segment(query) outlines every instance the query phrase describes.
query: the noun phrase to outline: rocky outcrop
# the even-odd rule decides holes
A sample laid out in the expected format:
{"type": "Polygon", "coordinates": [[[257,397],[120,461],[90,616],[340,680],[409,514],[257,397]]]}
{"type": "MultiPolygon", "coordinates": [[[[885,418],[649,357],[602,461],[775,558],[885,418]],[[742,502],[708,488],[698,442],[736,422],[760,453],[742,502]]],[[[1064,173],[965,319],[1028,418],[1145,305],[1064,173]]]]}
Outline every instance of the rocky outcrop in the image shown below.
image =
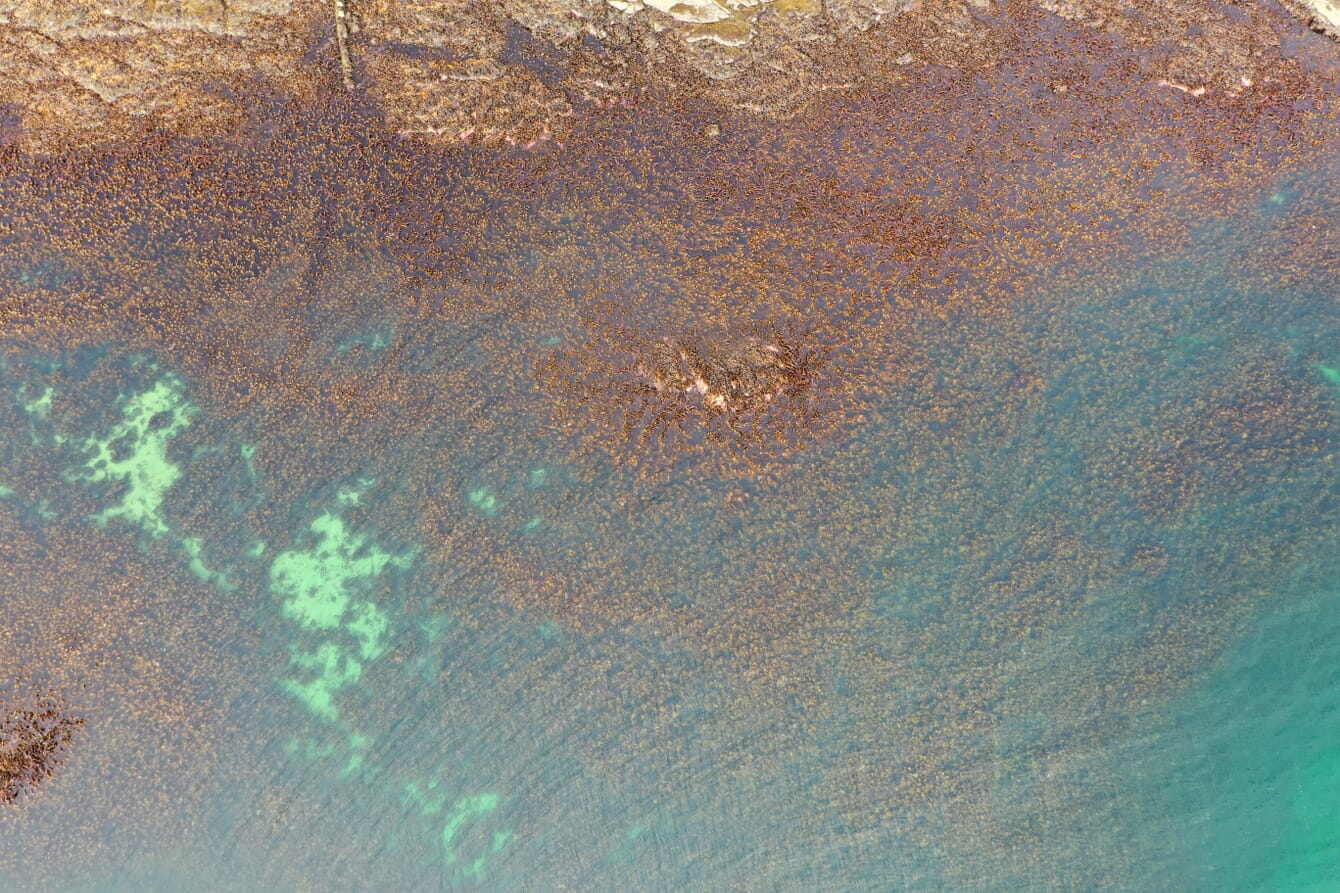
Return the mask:
{"type": "Polygon", "coordinates": [[[238,93],[250,84],[269,83],[298,94],[312,88],[315,70],[306,61],[326,8],[315,0],[205,0],[105,2],[98,0],[0,0],[0,66],[6,73],[6,90],[0,98],[0,143],[20,143],[29,151],[45,152],[70,147],[130,139],[154,129],[201,133],[230,128],[249,113],[238,93]]]}
{"type": "Polygon", "coordinates": [[[258,89],[300,100],[351,84],[379,106],[391,128],[407,138],[442,143],[533,145],[563,136],[577,106],[628,101],[643,89],[690,86],[697,98],[766,115],[788,115],[818,95],[907,80],[925,63],[971,68],[989,67],[1010,52],[1011,34],[1042,21],[1038,12],[1119,34],[1149,56],[1151,77],[1184,87],[1227,90],[1259,78],[1281,54],[1279,30],[1307,24],[1334,37],[1340,30],[1337,0],[1296,0],[1294,22],[1271,5],[1182,0],[1149,8],[1108,0],[1039,0],[1036,7],[1005,9],[992,0],[924,4],[908,0],[494,0],[100,0],[0,0],[0,56],[9,88],[0,100],[0,143],[39,153],[135,139],[150,131],[202,135],[233,131],[256,113],[251,99],[258,89]]]}
{"type": "Polygon", "coordinates": [[[1287,4],[1297,11],[1299,15],[1307,20],[1308,24],[1316,30],[1334,38],[1340,38],[1340,3],[1335,0],[1292,0],[1287,4]]]}

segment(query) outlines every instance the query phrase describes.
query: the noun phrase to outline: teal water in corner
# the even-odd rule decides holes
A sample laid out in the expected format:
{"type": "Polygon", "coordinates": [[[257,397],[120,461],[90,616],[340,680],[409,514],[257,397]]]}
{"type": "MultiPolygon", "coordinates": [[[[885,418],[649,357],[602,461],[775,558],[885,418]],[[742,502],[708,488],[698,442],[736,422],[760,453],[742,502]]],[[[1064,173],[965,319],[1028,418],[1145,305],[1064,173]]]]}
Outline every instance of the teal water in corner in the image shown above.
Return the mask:
{"type": "Polygon", "coordinates": [[[1258,619],[1253,629],[1229,650],[1209,677],[1194,687],[1130,746],[1131,786],[1122,799],[1145,804],[1151,838],[1149,882],[1161,889],[1308,891],[1312,893],[1334,890],[1340,874],[1340,697],[1337,670],[1340,664],[1340,588],[1285,593],[1278,610],[1258,619]]]}
{"type": "MultiPolygon", "coordinates": [[[[1293,560],[1278,562],[1276,578],[1262,584],[1237,635],[1170,700],[1153,702],[1133,723],[1129,733],[1114,740],[1107,760],[1120,767],[1088,802],[1093,834],[1112,833],[1129,842],[1132,857],[1128,873],[1112,882],[1112,889],[1235,891],[1327,891],[1340,889],[1340,534],[1329,511],[1316,527],[1317,538],[1293,560]]],[[[1297,293],[1259,294],[1252,299],[1280,310],[1278,329],[1287,351],[1312,350],[1312,379],[1340,406],[1340,376],[1329,362],[1317,360],[1335,353],[1335,310],[1333,285],[1302,301],[1297,293]]],[[[1340,458],[1332,447],[1321,455],[1320,506],[1331,507],[1340,495],[1340,458]]],[[[1248,339],[1265,334],[1268,327],[1249,332],[1237,331],[1232,337],[1248,339]]],[[[1307,500],[1310,494],[1284,490],[1281,498],[1307,500]]],[[[1264,540],[1272,532],[1269,523],[1257,522],[1264,540]]],[[[1225,297],[1234,291],[1230,278],[1222,285],[1225,297]]],[[[1195,339],[1201,349],[1211,342],[1195,339]]]]}

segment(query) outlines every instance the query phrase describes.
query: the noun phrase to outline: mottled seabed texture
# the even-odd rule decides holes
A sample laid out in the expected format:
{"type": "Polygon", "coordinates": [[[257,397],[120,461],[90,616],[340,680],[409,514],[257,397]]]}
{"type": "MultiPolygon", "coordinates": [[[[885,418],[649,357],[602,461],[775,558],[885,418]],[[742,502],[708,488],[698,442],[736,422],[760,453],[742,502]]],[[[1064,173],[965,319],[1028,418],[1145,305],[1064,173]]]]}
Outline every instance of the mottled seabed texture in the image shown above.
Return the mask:
{"type": "Polygon", "coordinates": [[[921,83],[832,99],[781,125],[708,111],[688,98],[653,93],[582,109],[567,140],[523,149],[425,151],[402,142],[354,99],[257,107],[257,126],[219,142],[154,141],[114,154],[0,161],[0,885],[15,890],[1178,890],[1333,890],[1340,873],[1340,564],[1336,454],[1340,444],[1340,95],[1324,66],[1292,62],[1251,88],[1194,95],[1143,78],[1118,39],[1043,27],[987,75],[931,71],[921,83]]]}

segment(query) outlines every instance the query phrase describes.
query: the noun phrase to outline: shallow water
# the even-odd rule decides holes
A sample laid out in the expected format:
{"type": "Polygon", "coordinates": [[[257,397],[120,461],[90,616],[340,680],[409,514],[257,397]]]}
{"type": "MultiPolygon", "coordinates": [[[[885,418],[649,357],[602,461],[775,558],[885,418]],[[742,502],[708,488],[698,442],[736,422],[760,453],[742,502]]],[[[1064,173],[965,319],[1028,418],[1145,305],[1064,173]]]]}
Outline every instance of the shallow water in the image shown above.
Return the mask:
{"type": "MultiPolygon", "coordinates": [[[[200,148],[13,172],[6,182],[0,421],[4,673],[35,677],[85,720],[57,773],[0,816],[9,841],[0,860],[20,889],[843,889],[1320,889],[1337,868],[1334,650],[1340,637],[1335,450],[1340,429],[1340,258],[1321,232],[1340,217],[1335,141],[1279,147],[1280,123],[1262,111],[1258,148],[1189,163],[1179,136],[1195,109],[1133,102],[1121,114],[1152,129],[1077,164],[1090,107],[1034,104],[1018,131],[1055,135],[1021,151],[1004,123],[933,106],[893,134],[878,96],[775,130],[740,121],[718,145],[680,108],[613,113],[560,153],[492,159],[429,156],[361,138],[358,116],[295,124],[273,145],[200,148]],[[792,345],[813,366],[778,378],[766,355],[792,345]],[[769,400],[724,390],[731,374],[766,382],[769,400]],[[1102,169],[1135,156],[1151,162],[1139,174],[1102,169]]],[[[1004,82],[1032,84],[1024,62],[1004,82]]]]}

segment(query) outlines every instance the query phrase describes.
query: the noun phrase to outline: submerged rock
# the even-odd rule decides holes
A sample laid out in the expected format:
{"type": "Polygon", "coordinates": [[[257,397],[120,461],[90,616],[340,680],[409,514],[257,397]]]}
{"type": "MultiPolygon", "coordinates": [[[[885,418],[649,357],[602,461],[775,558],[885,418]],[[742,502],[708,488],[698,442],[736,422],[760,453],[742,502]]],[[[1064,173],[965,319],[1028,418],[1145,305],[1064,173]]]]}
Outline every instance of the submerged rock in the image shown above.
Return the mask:
{"type": "Polygon", "coordinates": [[[591,340],[568,351],[557,352],[542,375],[558,398],[594,424],[598,436],[625,459],[644,465],[665,466],[680,458],[710,455],[719,460],[755,463],[782,457],[809,440],[817,431],[835,423],[831,404],[841,376],[830,365],[830,350],[816,334],[792,325],[735,324],[692,331],[665,332],[611,325],[593,331],[591,340]]]}
{"type": "Polygon", "coordinates": [[[33,793],[40,785],[53,776],[63,761],[77,729],[84,724],[60,698],[45,692],[39,692],[0,706],[0,805],[16,803],[33,793]]]}

